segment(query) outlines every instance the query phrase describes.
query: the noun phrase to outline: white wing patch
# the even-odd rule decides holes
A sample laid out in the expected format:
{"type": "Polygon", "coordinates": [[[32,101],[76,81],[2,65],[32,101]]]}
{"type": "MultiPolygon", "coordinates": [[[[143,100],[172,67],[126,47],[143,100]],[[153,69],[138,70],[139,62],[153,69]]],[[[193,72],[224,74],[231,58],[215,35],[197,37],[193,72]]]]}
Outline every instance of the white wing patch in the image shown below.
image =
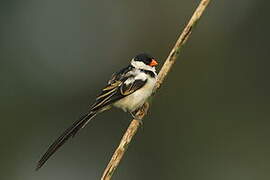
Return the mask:
{"type": "Polygon", "coordinates": [[[129,72],[130,75],[134,75],[126,80],[124,83],[124,84],[128,85],[127,84],[133,83],[135,80],[139,80],[146,81],[147,79],[147,74],[146,74],[138,69],[134,69],[133,71],[129,72]]]}
{"type": "Polygon", "coordinates": [[[124,111],[128,111],[132,112],[144,104],[147,99],[151,96],[154,86],[156,82],[156,79],[152,78],[149,78],[144,86],[133,93],[129,95],[114,103],[114,107],[115,106],[124,110],[124,111]]]}
{"type": "Polygon", "coordinates": [[[123,83],[126,85],[133,83],[135,80],[135,78],[133,77],[129,78],[123,83]]]}

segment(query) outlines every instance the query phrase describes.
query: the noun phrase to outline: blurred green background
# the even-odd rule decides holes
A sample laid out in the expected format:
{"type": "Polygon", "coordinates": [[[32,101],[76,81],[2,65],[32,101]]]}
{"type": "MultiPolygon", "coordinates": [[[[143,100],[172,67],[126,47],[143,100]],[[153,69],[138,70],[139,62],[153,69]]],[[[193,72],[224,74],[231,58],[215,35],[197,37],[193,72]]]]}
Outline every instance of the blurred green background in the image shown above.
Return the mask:
{"type": "MultiPolygon", "coordinates": [[[[71,0],[1,0],[0,5],[0,111],[1,115],[0,158],[0,180],[74,180],[99,179],[105,167],[131,119],[130,115],[116,109],[97,116],[76,138],[71,140],[53,156],[39,172],[34,171],[36,163],[52,141],[75,120],[86,111],[96,95],[112,73],[127,65],[132,57],[140,52],[149,52],[162,64],[182,29],[196,7],[199,1],[181,0],[171,0],[163,1],[147,0],[128,1],[120,0],[111,1],[71,0]]],[[[137,134],[113,179],[124,180],[168,179],[205,180],[269,180],[270,176],[270,124],[269,43],[270,38],[269,11],[270,1],[260,0],[219,1],[213,0],[203,16],[183,50],[181,56],[153,101],[149,115],[144,120],[144,125],[137,134]]]]}

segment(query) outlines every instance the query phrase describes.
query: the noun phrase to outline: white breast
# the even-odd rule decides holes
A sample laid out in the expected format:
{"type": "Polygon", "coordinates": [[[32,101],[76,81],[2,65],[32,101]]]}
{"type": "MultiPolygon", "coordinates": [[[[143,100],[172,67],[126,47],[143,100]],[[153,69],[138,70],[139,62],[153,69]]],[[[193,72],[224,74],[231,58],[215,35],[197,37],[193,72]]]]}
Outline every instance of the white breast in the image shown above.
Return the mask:
{"type": "Polygon", "coordinates": [[[114,103],[114,106],[122,109],[125,111],[133,112],[134,111],[138,108],[142,106],[151,95],[156,82],[156,79],[145,74],[143,75],[148,76],[146,84],[140,89],[133,93],[114,103]]]}

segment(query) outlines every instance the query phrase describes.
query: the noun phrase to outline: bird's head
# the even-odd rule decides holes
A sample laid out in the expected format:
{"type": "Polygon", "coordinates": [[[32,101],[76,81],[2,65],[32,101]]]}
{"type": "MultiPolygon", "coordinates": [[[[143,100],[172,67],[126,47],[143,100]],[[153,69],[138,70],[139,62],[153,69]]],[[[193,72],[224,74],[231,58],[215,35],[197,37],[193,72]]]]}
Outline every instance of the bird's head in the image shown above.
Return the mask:
{"type": "Polygon", "coordinates": [[[155,66],[159,65],[158,64],[155,58],[154,58],[148,54],[144,53],[140,54],[139,54],[132,59],[131,64],[133,66],[136,68],[140,69],[149,70],[155,70],[155,66]]]}

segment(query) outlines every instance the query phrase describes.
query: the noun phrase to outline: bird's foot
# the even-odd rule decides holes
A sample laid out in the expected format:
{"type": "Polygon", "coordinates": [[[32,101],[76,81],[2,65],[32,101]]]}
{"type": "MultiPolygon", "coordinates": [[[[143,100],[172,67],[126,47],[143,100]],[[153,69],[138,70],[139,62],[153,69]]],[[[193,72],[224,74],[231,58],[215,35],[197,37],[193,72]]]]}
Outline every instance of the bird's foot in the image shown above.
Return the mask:
{"type": "Polygon", "coordinates": [[[137,119],[135,120],[139,121],[140,125],[143,125],[143,123],[142,119],[144,115],[146,115],[149,108],[149,103],[147,102],[143,104],[144,105],[132,112],[130,112],[130,113],[134,119],[137,119]]]}
{"type": "Polygon", "coordinates": [[[144,125],[143,124],[142,120],[138,114],[137,116],[137,112],[140,110],[136,110],[132,112],[129,112],[134,119],[138,121],[139,121],[140,125],[144,125]]]}

